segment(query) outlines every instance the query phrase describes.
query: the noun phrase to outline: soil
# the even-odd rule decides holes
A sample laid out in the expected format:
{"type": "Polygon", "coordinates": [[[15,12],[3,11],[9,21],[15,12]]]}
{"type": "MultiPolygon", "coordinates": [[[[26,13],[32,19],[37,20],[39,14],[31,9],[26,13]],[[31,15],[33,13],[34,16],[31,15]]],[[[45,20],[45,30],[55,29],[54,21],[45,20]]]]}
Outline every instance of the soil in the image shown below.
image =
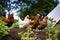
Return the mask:
{"type": "MultiPolygon", "coordinates": [[[[55,26],[59,31],[60,29],[60,20],[55,26]]],[[[60,40],[60,33],[58,37],[59,39],[60,40]]]]}
{"type": "Polygon", "coordinates": [[[46,33],[41,31],[34,31],[34,33],[29,36],[32,37],[37,37],[37,39],[35,40],[46,40],[48,37],[46,33]]]}
{"type": "MultiPolygon", "coordinates": [[[[17,34],[20,32],[26,32],[27,30],[23,28],[24,29],[11,28],[13,29],[10,29],[9,35],[6,36],[1,39],[2,40],[21,40],[21,37],[17,34]]],[[[39,31],[34,31],[34,33],[29,36],[32,37],[37,37],[37,39],[35,40],[45,40],[47,38],[47,34],[43,32],[39,31]]]]}
{"type": "Polygon", "coordinates": [[[21,40],[21,37],[17,34],[22,31],[23,32],[27,31],[23,28],[24,29],[13,28],[11,29],[10,30],[9,34],[2,38],[1,40],[21,40]]]}
{"type": "Polygon", "coordinates": [[[60,30],[60,22],[56,24],[55,27],[59,30],[60,30]]]}

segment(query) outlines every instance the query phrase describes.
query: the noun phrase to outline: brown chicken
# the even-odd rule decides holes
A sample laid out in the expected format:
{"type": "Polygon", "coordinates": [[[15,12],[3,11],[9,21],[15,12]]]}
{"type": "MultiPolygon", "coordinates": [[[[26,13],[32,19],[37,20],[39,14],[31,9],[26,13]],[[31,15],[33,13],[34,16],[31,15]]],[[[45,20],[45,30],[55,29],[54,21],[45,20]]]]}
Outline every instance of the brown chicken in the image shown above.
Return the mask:
{"type": "Polygon", "coordinates": [[[38,27],[37,25],[38,29],[44,29],[47,24],[48,16],[45,16],[43,20],[39,22],[39,23],[38,27]]]}
{"type": "Polygon", "coordinates": [[[34,19],[35,20],[30,21],[30,25],[32,25],[30,27],[34,29],[38,26],[40,15],[41,14],[37,14],[34,19]]]}
{"type": "Polygon", "coordinates": [[[6,26],[11,26],[12,25],[14,21],[14,19],[13,14],[14,16],[13,12],[8,18],[4,18],[6,17],[2,16],[2,21],[6,22],[6,26]]]}

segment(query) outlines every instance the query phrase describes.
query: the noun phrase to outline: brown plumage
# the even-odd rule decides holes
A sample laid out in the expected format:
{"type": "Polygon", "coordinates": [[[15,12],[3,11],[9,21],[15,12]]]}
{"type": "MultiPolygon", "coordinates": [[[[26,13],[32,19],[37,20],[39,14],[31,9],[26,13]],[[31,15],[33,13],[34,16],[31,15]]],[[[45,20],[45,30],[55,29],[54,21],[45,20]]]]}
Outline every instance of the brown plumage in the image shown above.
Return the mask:
{"type": "Polygon", "coordinates": [[[35,20],[31,20],[30,23],[31,26],[30,27],[35,29],[37,26],[39,22],[40,14],[37,14],[34,19],[35,20]]]}
{"type": "Polygon", "coordinates": [[[14,19],[13,14],[14,16],[13,12],[8,18],[4,18],[6,17],[2,16],[2,21],[6,22],[6,26],[11,26],[12,25],[14,21],[14,19]]]}
{"type": "Polygon", "coordinates": [[[39,23],[38,27],[37,25],[38,29],[44,29],[47,24],[48,16],[45,16],[43,20],[39,22],[39,23]]]}

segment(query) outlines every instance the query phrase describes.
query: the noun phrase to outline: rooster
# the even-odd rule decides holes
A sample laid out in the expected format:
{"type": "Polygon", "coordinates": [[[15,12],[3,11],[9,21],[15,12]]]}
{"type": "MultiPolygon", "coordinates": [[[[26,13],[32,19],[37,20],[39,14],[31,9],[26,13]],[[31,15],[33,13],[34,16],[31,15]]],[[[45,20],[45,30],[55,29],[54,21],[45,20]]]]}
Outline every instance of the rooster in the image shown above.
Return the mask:
{"type": "Polygon", "coordinates": [[[12,25],[14,21],[14,19],[13,14],[14,16],[13,12],[8,18],[4,18],[6,17],[2,16],[2,21],[6,22],[6,26],[11,26],[12,25]]]}
{"type": "Polygon", "coordinates": [[[40,16],[39,12],[35,17],[33,21],[32,19],[30,22],[30,27],[34,29],[38,26],[40,16]]]}
{"type": "Polygon", "coordinates": [[[48,16],[45,16],[43,20],[38,23],[40,24],[36,27],[39,29],[44,29],[47,24],[48,18],[48,16]]]}
{"type": "Polygon", "coordinates": [[[19,28],[23,28],[28,26],[30,22],[29,17],[29,15],[27,15],[23,21],[19,18],[19,23],[18,21],[19,25],[19,28]]]}

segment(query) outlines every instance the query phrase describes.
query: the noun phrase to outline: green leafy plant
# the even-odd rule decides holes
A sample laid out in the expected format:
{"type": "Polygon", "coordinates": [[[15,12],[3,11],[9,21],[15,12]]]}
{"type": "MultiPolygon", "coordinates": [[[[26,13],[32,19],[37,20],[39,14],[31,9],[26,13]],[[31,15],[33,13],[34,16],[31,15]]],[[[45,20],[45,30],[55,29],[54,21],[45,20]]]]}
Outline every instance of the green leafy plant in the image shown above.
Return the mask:
{"type": "Polygon", "coordinates": [[[14,23],[13,24],[14,29],[15,28],[19,28],[18,22],[14,23]]]}
{"type": "Polygon", "coordinates": [[[17,33],[21,36],[21,40],[36,40],[36,38],[29,37],[31,33],[34,33],[30,30],[32,29],[28,27],[27,30],[27,32],[23,32],[17,33]]]}
{"type": "Polygon", "coordinates": [[[5,36],[8,35],[9,29],[7,26],[5,26],[6,23],[1,20],[0,21],[0,39],[5,36]]]}
{"type": "Polygon", "coordinates": [[[19,28],[18,20],[14,20],[14,22],[12,26],[9,28],[19,28]]]}
{"type": "Polygon", "coordinates": [[[48,23],[45,29],[47,34],[48,34],[48,36],[47,40],[58,40],[58,34],[60,33],[58,29],[55,28],[53,23],[56,21],[53,21],[53,18],[49,18],[50,23],[48,23]]]}

